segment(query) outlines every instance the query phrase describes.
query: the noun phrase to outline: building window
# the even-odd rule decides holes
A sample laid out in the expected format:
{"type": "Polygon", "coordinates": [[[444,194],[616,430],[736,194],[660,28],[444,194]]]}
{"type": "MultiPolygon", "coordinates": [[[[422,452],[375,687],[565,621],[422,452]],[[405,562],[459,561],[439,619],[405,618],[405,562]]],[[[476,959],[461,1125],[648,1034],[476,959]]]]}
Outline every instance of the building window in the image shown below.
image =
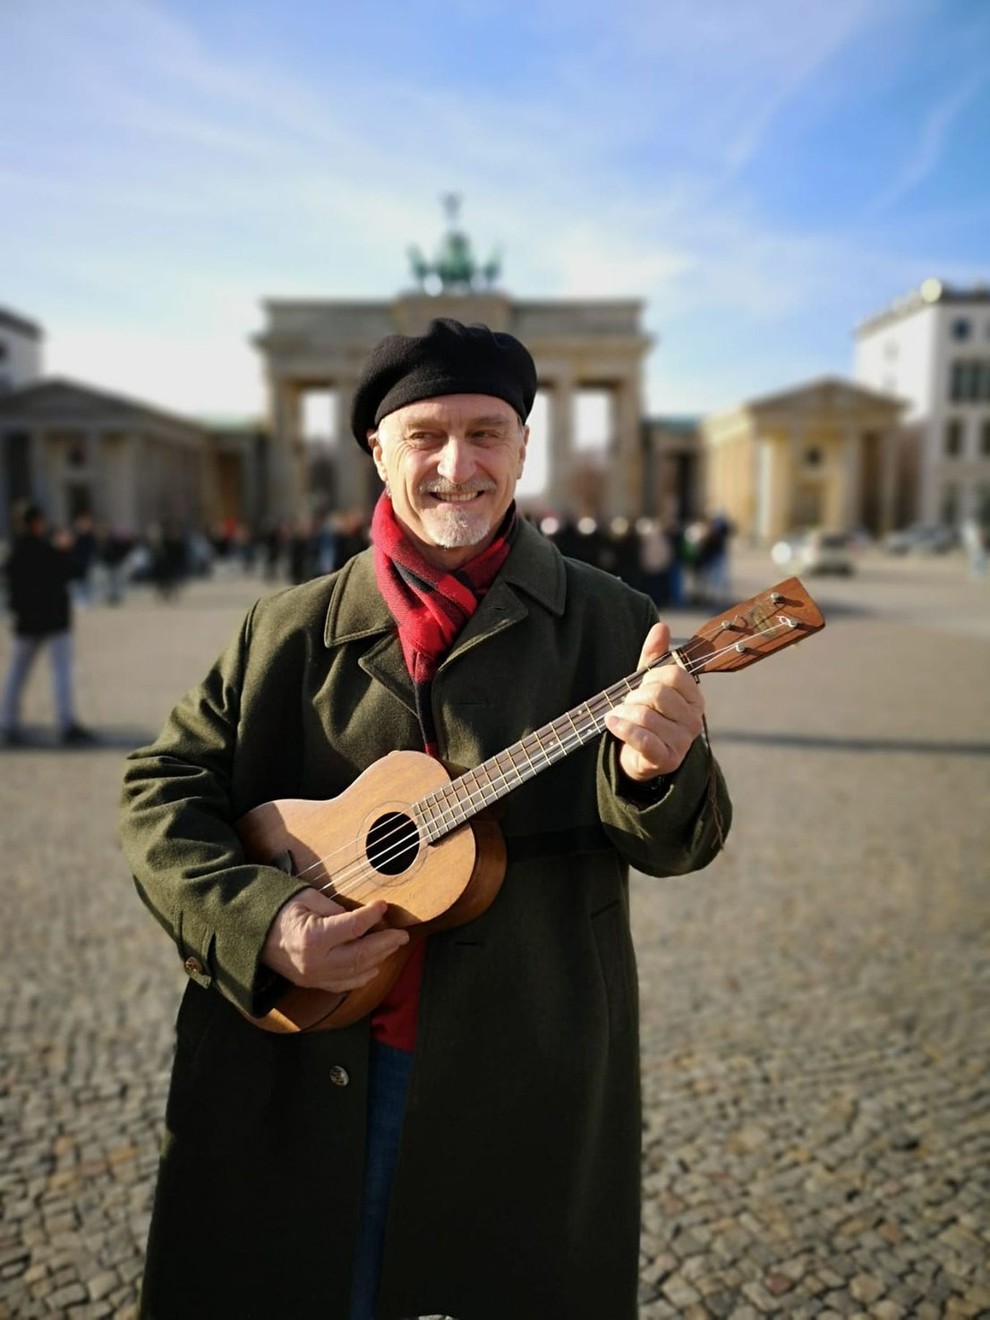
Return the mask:
{"type": "Polygon", "coordinates": [[[960,419],[952,419],[946,422],[944,440],[944,451],[946,457],[957,457],[962,454],[963,446],[963,425],[960,419]]]}
{"type": "Polygon", "coordinates": [[[4,362],[8,358],[9,352],[7,343],[0,341],[0,362],[4,362]]]}
{"type": "Polygon", "coordinates": [[[949,400],[954,403],[973,403],[990,401],[990,359],[957,359],[951,363],[949,382],[949,400]]]}
{"type": "Polygon", "coordinates": [[[970,336],[971,328],[969,319],[964,317],[959,317],[952,322],[950,328],[951,337],[955,340],[960,342],[968,340],[970,336]]]}
{"type": "Polygon", "coordinates": [[[805,466],[809,468],[817,468],[821,466],[822,462],[822,453],[820,447],[814,446],[806,449],[804,457],[805,466]]]}
{"type": "Polygon", "coordinates": [[[981,456],[985,458],[990,458],[990,419],[984,419],[981,428],[981,443],[980,441],[981,456]]]}

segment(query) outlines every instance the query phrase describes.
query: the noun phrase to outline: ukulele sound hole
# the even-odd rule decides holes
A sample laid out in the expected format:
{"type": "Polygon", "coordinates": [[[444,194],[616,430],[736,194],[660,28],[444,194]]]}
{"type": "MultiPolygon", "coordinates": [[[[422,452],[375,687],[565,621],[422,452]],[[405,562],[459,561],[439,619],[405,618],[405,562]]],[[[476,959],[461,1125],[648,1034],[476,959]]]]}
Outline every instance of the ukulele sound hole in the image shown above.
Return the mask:
{"type": "Polygon", "coordinates": [[[413,819],[398,812],[389,812],[377,819],[368,834],[366,848],[368,860],[377,871],[387,875],[397,875],[408,869],[417,856],[419,848],[419,834],[413,819]]]}

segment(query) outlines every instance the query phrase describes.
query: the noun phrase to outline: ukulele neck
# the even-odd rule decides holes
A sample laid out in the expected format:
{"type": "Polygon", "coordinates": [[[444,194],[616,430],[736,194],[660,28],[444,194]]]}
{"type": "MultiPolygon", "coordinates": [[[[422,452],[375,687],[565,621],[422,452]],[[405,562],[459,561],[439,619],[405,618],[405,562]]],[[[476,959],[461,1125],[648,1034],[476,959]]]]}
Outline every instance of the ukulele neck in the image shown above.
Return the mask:
{"type": "Polygon", "coordinates": [[[650,670],[673,661],[692,674],[738,671],[824,628],[823,615],[798,578],[790,578],[709,620],[697,633],[680,645],[561,716],[418,801],[413,808],[421,835],[429,843],[438,841],[524,783],[600,735],[605,730],[605,716],[637,688],[650,670]]]}
{"type": "Polygon", "coordinates": [[[637,688],[648,671],[675,658],[670,651],[637,672],[620,680],[589,700],[547,724],[448,783],[415,804],[424,839],[429,842],[436,842],[526,782],[599,736],[605,729],[604,717],[637,688]]]}

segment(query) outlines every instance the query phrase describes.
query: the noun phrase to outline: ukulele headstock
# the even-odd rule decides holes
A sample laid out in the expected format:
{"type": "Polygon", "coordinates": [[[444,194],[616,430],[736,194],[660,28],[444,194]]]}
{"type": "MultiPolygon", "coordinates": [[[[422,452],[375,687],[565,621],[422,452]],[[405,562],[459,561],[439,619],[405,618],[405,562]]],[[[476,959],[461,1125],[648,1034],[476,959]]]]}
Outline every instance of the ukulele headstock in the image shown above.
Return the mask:
{"type": "Polygon", "coordinates": [[[822,613],[799,579],[794,576],[737,605],[710,620],[684,644],[677,648],[679,657],[693,673],[725,672],[740,670],[821,630],[826,625],[822,613]]]}

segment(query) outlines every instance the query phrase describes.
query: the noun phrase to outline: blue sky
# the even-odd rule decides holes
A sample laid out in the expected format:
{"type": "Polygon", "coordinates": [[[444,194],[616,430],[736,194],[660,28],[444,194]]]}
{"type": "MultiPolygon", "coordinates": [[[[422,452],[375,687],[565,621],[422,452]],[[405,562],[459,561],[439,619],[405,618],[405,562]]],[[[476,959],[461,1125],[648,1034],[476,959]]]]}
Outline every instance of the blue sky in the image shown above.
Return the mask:
{"type": "Polygon", "coordinates": [[[262,376],[248,337],[261,326],[264,296],[390,297],[411,284],[405,250],[414,242],[432,255],[445,225],[438,198],[450,190],[463,195],[462,223],[480,256],[503,251],[503,286],[517,298],[640,296],[656,345],[647,363],[646,402],[652,413],[705,412],[822,374],[851,372],[854,325],[930,275],[963,285],[990,278],[990,2],[974,0],[840,0],[809,7],[787,0],[453,0],[425,3],[231,0],[1,0],[0,302],[46,326],[46,368],[188,412],[250,413],[263,408],[262,376]]]}

